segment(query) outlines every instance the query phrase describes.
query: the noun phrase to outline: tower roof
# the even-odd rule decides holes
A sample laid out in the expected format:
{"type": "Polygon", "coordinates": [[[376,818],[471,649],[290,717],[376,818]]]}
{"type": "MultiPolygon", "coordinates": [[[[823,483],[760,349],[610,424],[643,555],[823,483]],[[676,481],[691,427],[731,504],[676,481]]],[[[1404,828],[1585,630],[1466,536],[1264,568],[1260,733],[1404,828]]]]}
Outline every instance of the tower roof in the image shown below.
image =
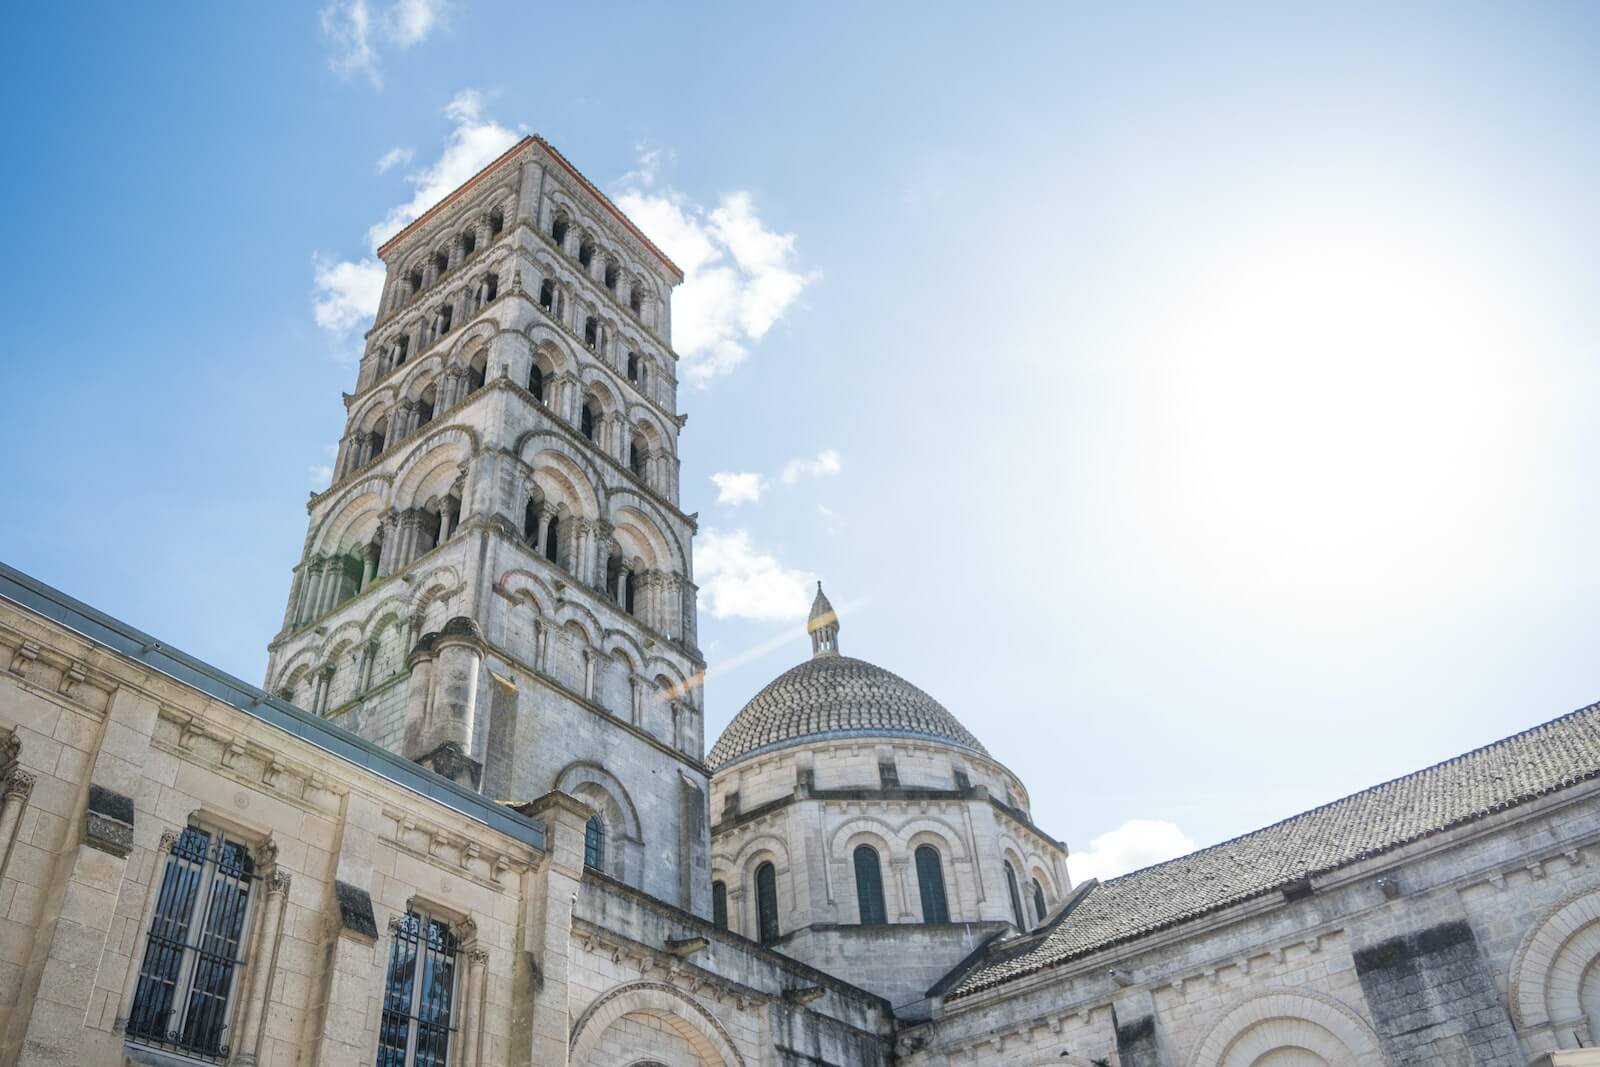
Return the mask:
{"type": "MultiPolygon", "coordinates": [[[[757,752],[816,741],[855,736],[908,737],[934,739],[988,756],[982,744],[946,709],[927,693],[890,671],[858,659],[832,653],[817,655],[785,672],[758,693],[730,723],[707,756],[707,765],[714,770],[757,752]]],[[[819,590],[818,602],[827,605],[819,590]]]]}
{"type": "Polygon", "coordinates": [[[817,583],[817,591],[808,617],[807,632],[811,633],[831,622],[837,625],[837,615],[833,607],[823,591],[820,579],[817,583]]]}

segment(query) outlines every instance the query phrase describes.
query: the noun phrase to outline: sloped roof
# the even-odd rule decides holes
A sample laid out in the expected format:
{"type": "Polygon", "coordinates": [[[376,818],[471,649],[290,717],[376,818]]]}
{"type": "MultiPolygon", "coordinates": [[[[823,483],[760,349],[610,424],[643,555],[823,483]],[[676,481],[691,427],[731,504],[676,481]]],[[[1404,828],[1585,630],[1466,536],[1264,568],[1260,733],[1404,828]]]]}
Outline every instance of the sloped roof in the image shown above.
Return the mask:
{"type": "Polygon", "coordinates": [[[732,720],[706,758],[713,771],[755,751],[844,736],[914,736],[938,739],[988,756],[982,745],[954,716],[928,694],[886,669],[852,657],[831,654],[814,657],[785,672],[764,688],[732,720]]]}
{"type": "Polygon", "coordinates": [[[1244,836],[1095,885],[1072,909],[1039,934],[997,947],[962,978],[949,996],[959,998],[1149,934],[1469,822],[1600,775],[1600,703],[1461,756],[1352,795],[1244,836]]]}

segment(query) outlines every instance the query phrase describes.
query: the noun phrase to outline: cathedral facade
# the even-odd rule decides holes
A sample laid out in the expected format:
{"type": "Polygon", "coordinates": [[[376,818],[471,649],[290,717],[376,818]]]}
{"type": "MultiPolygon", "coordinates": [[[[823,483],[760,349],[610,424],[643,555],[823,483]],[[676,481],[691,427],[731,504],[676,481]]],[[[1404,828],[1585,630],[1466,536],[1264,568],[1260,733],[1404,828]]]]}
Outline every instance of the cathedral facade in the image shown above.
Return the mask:
{"type": "Polygon", "coordinates": [[[765,686],[706,751],[692,547],[696,519],[678,506],[678,396],[670,308],[680,270],[554,148],[529,136],[380,248],[387,280],[347,409],[333,483],[308,502],[308,530],[261,689],[236,679],[17,571],[0,566],[0,1064],[676,1067],[1070,1064],[1080,1067],[1375,1067],[1383,1064],[1600,1065],[1600,707],[1594,707],[1208,849],[1103,882],[1072,883],[1065,845],[1033,822],[1027,789],[950,710],[902,676],[841,651],[841,621],[819,586],[807,626],[812,654],[765,686]]]}

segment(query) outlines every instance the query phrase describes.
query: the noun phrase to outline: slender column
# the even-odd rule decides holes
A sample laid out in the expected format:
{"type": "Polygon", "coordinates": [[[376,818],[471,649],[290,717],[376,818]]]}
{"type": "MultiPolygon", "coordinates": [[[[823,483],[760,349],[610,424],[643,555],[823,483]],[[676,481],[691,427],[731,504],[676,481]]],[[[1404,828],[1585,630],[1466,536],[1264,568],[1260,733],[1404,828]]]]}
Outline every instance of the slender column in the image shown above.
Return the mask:
{"type": "Polygon", "coordinates": [[[629,679],[630,687],[630,722],[637,726],[641,721],[641,689],[640,680],[637,674],[630,673],[629,679]]]}
{"type": "Polygon", "coordinates": [[[241,1038],[236,1046],[242,1050],[238,1062],[241,1067],[252,1067],[258,1062],[267,1001],[275,968],[288,890],[291,882],[291,873],[275,866],[262,880],[266,890],[265,913],[256,947],[256,961],[250,972],[249,991],[245,1000],[244,1017],[238,1032],[241,1038]]]}
{"type": "Polygon", "coordinates": [[[907,873],[908,861],[904,858],[893,858],[889,862],[894,875],[898,899],[899,913],[899,921],[905,922],[916,921],[910,910],[907,873]]]}
{"type": "Polygon", "coordinates": [[[374,640],[368,642],[364,647],[360,673],[359,691],[364,692],[370,689],[373,681],[372,675],[379,648],[378,642],[374,640]]]}
{"type": "Polygon", "coordinates": [[[14,842],[22,811],[31,793],[35,781],[34,777],[13,765],[0,792],[0,878],[3,878],[14,842]]]}
{"type": "Polygon", "coordinates": [[[481,1037],[481,1013],[480,1009],[487,953],[475,945],[466,952],[468,966],[465,987],[467,993],[463,1013],[461,1067],[478,1067],[481,1037]]]}
{"type": "Polygon", "coordinates": [[[381,544],[375,543],[370,543],[363,548],[363,572],[359,588],[364,591],[377,576],[378,565],[381,552],[381,544]]]}
{"type": "Polygon", "coordinates": [[[583,652],[585,670],[584,693],[585,698],[592,701],[594,696],[595,660],[593,650],[585,648],[583,652]]]}

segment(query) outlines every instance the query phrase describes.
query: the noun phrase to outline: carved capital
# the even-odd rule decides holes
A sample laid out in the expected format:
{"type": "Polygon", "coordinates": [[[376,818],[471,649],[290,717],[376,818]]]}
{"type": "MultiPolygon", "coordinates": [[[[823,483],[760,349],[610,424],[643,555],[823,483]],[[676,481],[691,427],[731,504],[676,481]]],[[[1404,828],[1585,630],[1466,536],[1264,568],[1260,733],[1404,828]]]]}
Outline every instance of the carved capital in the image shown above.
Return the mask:
{"type": "Polygon", "coordinates": [[[34,776],[28,773],[14,768],[6,778],[3,790],[3,798],[7,801],[25,801],[31,793],[35,780],[34,776]]]}

